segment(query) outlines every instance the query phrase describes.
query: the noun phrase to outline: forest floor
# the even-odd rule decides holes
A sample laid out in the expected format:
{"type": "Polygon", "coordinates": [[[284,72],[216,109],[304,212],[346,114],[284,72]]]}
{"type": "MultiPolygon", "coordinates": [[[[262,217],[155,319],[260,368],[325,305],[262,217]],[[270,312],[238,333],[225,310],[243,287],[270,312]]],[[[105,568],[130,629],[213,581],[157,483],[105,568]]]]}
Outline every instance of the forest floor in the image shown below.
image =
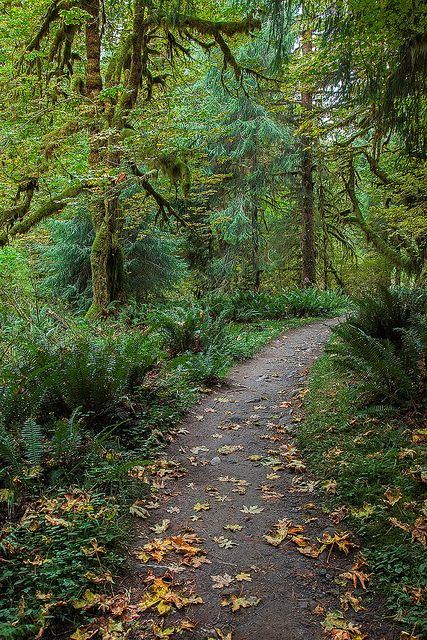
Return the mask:
{"type": "Polygon", "coordinates": [[[320,353],[335,320],[317,322],[288,331],[261,350],[256,357],[235,367],[225,381],[202,400],[180,425],[155,478],[156,492],[148,506],[149,517],[139,521],[129,553],[127,573],[121,586],[131,590],[133,602],[141,613],[131,637],[135,639],[174,638],[241,640],[313,640],[328,637],[344,640],[396,640],[400,632],[385,620],[382,603],[366,596],[362,586],[370,579],[354,537],[339,526],[339,514],[326,512],[318,484],[301,460],[293,440],[301,418],[298,409],[305,391],[304,387],[307,370],[320,353]]]}

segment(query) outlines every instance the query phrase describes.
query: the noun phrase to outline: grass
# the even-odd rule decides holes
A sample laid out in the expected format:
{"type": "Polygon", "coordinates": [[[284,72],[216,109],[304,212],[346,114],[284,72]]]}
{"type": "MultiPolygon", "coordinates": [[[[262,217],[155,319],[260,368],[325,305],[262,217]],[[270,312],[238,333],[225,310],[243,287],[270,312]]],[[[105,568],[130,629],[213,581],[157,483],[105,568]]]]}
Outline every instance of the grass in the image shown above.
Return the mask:
{"type": "Polygon", "coordinates": [[[309,381],[309,391],[306,397],[306,417],[299,431],[299,444],[312,470],[329,488],[327,496],[331,510],[345,505],[347,515],[345,521],[358,535],[373,575],[369,590],[381,592],[384,596],[392,614],[411,633],[421,638],[427,635],[426,583],[427,567],[425,516],[427,512],[427,492],[422,467],[425,462],[427,435],[425,427],[425,415],[390,415],[385,407],[377,407],[375,415],[360,408],[360,390],[353,378],[338,376],[329,356],[323,356],[314,364],[309,381]]]}

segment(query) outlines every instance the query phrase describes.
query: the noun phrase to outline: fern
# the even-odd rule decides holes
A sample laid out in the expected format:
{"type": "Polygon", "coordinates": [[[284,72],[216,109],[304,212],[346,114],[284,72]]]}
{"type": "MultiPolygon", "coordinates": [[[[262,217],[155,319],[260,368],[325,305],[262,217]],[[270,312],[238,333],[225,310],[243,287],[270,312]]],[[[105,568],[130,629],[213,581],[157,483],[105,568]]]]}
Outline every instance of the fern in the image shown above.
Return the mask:
{"type": "Polygon", "coordinates": [[[31,637],[36,637],[37,632],[39,631],[39,625],[21,624],[17,627],[16,624],[8,623],[0,623],[0,638],[3,640],[25,640],[31,637]]]}
{"type": "Polygon", "coordinates": [[[21,434],[25,457],[28,463],[34,466],[40,465],[43,455],[43,434],[41,426],[32,419],[26,420],[22,429],[21,434]]]}
{"type": "Polygon", "coordinates": [[[20,455],[17,447],[13,439],[4,429],[0,428],[0,461],[7,467],[11,467],[15,470],[19,467],[20,461],[20,455]]]}

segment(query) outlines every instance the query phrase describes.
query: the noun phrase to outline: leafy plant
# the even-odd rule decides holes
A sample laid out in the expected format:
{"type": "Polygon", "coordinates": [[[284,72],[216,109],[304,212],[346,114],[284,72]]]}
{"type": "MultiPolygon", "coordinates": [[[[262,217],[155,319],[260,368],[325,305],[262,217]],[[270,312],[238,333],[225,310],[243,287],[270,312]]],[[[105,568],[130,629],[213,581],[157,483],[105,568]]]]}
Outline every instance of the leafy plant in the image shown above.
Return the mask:
{"type": "Polygon", "coordinates": [[[221,315],[215,318],[210,314],[208,309],[195,305],[191,307],[175,307],[168,309],[155,311],[148,317],[148,321],[153,329],[157,330],[164,338],[168,347],[174,355],[188,351],[195,353],[200,353],[209,347],[218,346],[226,339],[227,329],[221,315]]]}
{"type": "Polygon", "coordinates": [[[21,435],[25,458],[28,463],[33,466],[37,466],[41,463],[43,455],[43,434],[41,426],[32,419],[26,420],[22,428],[21,435]]]}
{"type": "Polygon", "coordinates": [[[423,404],[425,397],[426,378],[427,338],[425,308],[425,291],[385,290],[364,300],[355,316],[334,330],[335,339],[327,348],[334,361],[339,367],[352,373],[360,382],[370,400],[384,402],[400,406],[423,404]]]}

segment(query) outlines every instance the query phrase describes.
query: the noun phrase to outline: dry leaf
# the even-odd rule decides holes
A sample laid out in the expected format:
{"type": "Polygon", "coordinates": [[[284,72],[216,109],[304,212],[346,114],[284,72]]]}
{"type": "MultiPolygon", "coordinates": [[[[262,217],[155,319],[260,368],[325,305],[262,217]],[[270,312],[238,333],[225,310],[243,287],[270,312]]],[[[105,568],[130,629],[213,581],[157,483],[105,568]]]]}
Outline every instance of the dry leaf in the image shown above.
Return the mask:
{"type": "Polygon", "coordinates": [[[392,506],[394,506],[402,497],[402,493],[400,487],[396,487],[393,489],[389,487],[388,487],[384,493],[387,502],[392,506]]]}
{"type": "Polygon", "coordinates": [[[243,505],[242,509],[240,510],[242,513],[251,514],[258,514],[260,513],[265,509],[257,505],[249,506],[243,505]]]}
{"type": "Polygon", "coordinates": [[[149,528],[155,533],[158,534],[164,533],[168,529],[170,524],[170,520],[168,519],[163,519],[161,523],[153,525],[153,526],[149,528]]]}
{"type": "Polygon", "coordinates": [[[236,452],[243,449],[243,445],[223,445],[217,449],[217,453],[219,454],[226,455],[236,452]]]}
{"type": "Polygon", "coordinates": [[[329,479],[322,483],[322,487],[326,493],[327,492],[336,493],[336,488],[337,484],[336,480],[332,479],[329,479]]]}
{"type": "Polygon", "coordinates": [[[240,531],[244,528],[241,525],[237,524],[225,524],[227,525],[223,525],[223,529],[232,531],[233,532],[240,531]]]}
{"type": "Polygon", "coordinates": [[[213,582],[212,588],[219,589],[221,589],[227,587],[233,582],[234,582],[234,578],[228,574],[224,574],[223,576],[219,575],[211,576],[211,578],[213,582]]]}
{"type": "Polygon", "coordinates": [[[246,581],[251,582],[252,580],[251,576],[249,573],[241,572],[235,576],[236,580],[240,582],[242,581],[246,581]]]}
{"type": "Polygon", "coordinates": [[[361,599],[353,594],[352,592],[348,591],[340,595],[340,600],[343,610],[346,611],[351,607],[354,611],[359,612],[357,611],[365,610],[361,603],[361,599]]]}
{"type": "Polygon", "coordinates": [[[130,506],[129,511],[131,515],[145,519],[149,516],[149,511],[145,508],[141,506],[136,503],[134,503],[134,504],[130,506]]]}
{"type": "Polygon", "coordinates": [[[209,449],[205,446],[197,446],[190,449],[190,452],[196,455],[200,453],[201,452],[209,452],[209,449]]]}
{"type": "Polygon", "coordinates": [[[237,611],[241,608],[246,608],[258,605],[260,601],[260,599],[253,596],[246,597],[233,594],[222,600],[221,605],[226,606],[230,605],[232,613],[233,612],[237,611]]]}
{"type": "Polygon", "coordinates": [[[233,547],[238,545],[239,544],[222,536],[218,536],[220,537],[214,537],[213,540],[222,548],[229,549],[233,547]]]}
{"type": "Polygon", "coordinates": [[[209,508],[211,508],[209,503],[202,503],[198,502],[193,506],[193,510],[197,511],[206,511],[211,509],[209,508]]]}

